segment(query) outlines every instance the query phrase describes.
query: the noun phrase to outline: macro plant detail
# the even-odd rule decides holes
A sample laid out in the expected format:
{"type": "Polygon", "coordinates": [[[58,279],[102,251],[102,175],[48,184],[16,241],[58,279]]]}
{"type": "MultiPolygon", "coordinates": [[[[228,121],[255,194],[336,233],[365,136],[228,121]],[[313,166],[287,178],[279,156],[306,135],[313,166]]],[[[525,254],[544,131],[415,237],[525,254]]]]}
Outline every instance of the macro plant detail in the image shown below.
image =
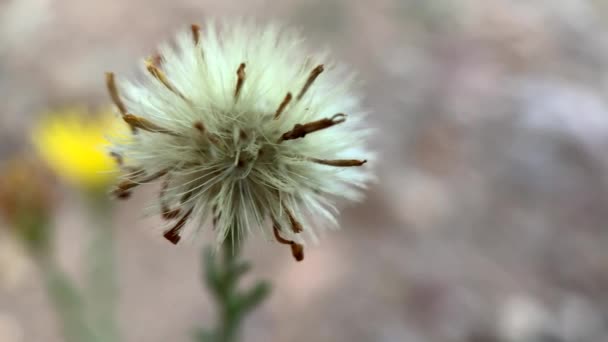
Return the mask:
{"type": "Polygon", "coordinates": [[[111,153],[124,172],[124,178],[112,192],[117,197],[126,200],[137,186],[157,181],[161,182],[156,211],[168,222],[163,236],[175,245],[181,240],[187,223],[195,220],[195,229],[211,225],[216,232],[218,246],[229,236],[230,243],[238,243],[244,236],[257,230],[265,236],[290,247],[293,256],[298,262],[304,258],[303,243],[308,239],[316,240],[315,228],[327,223],[336,225],[334,199],[358,200],[361,196],[360,191],[372,177],[365,164],[371,156],[364,145],[370,130],[364,126],[359,100],[351,91],[355,78],[342,67],[328,60],[326,55],[306,54],[298,34],[275,26],[259,27],[252,24],[239,23],[231,25],[208,25],[203,29],[196,25],[178,35],[175,47],[161,46],[160,53],[144,60],[144,78],[137,82],[119,79],[112,73],[106,73],[106,83],[110,96],[122,118],[132,128],[132,138],[114,138],[111,153]]]}

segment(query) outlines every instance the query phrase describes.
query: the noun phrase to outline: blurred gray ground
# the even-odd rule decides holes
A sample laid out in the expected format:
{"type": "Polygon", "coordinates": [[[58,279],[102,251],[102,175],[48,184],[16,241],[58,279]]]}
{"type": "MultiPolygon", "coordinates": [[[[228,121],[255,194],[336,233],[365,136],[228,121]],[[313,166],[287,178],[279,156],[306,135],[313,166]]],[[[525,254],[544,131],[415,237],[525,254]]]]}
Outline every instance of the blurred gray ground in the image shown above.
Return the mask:
{"type": "MultiPolygon", "coordinates": [[[[108,102],[103,83],[104,70],[133,75],[138,61],[186,25],[216,17],[253,16],[262,21],[273,19],[301,28],[311,47],[331,46],[335,56],[359,72],[372,125],[380,130],[374,145],[382,154],[377,167],[380,182],[371,188],[367,201],[344,210],[341,231],[327,233],[320,245],[308,248],[305,262],[296,265],[283,247],[257,240],[248,243],[245,254],[255,262],[255,276],[269,278],[274,284],[273,296],[246,322],[245,341],[324,341],[533,342],[540,341],[595,342],[608,341],[608,103],[608,3],[604,0],[444,0],[222,1],[200,0],[159,1],[3,0],[0,4],[0,155],[4,159],[25,143],[28,129],[38,113],[50,106],[79,102],[95,106],[108,102]]],[[[128,341],[190,341],[192,328],[212,322],[213,308],[199,281],[199,250],[194,246],[172,247],[147,229],[156,222],[142,221],[135,215],[145,204],[145,192],[120,207],[115,218],[118,237],[121,283],[121,324],[128,341]]],[[[0,330],[22,331],[21,341],[61,341],[59,332],[35,273],[18,290],[0,292],[0,330]]],[[[80,206],[74,195],[67,194],[58,217],[60,254],[66,268],[77,277],[81,242],[86,238],[80,206]]]]}

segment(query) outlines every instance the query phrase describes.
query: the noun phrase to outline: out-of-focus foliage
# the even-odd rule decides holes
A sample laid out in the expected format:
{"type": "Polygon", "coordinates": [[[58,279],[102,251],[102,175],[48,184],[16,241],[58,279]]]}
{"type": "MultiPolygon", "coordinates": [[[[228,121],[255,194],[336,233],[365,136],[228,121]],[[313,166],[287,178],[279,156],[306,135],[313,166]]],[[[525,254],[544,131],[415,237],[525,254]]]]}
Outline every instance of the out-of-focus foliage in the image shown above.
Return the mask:
{"type": "MultiPolygon", "coordinates": [[[[274,292],[245,324],[243,336],[252,341],[289,341],[536,342],[540,341],[585,342],[605,341],[608,334],[608,93],[608,1],[604,0],[339,0],[233,1],[203,0],[147,1],[13,0],[0,6],[11,20],[1,20],[0,33],[0,92],[5,100],[0,103],[0,155],[18,147],[40,109],[76,101],[95,104],[109,101],[102,81],[105,70],[136,74],[135,58],[155,53],[157,42],[173,36],[177,30],[217,17],[254,15],[262,22],[278,18],[287,24],[298,26],[313,49],[327,45],[333,54],[359,72],[371,126],[378,127],[379,182],[364,205],[342,212],[343,232],[325,237],[321,247],[310,246],[306,262],[298,266],[272,257],[277,251],[263,240],[242,252],[257,266],[249,273],[272,281],[274,292]],[[34,13],[18,18],[13,13],[34,13]]],[[[177,250],[155,242],[143,231],[161,223],[118,217],[119,256],[122,277],[120,314],[127,341],[191,341],[193,325],[213,322],[213,302],[201,296],[196,252],[185,245],[177,250]]],[[[48,322],[52,315],[38,304],[37,289],[18,296],[0,295],[0,305],[14,315],[26,329],[24,340],[62,341],[48,322]]],[[[81,260],[75,256],[82,243],[82,208],[71,202],[60,215],[63,260],[73,271],[81,260]]],[[[149,195],[143,192],[119,210],[140,210],[149,195]]]]}
{"type": "Polygon", "coordinates": [[[0,216],[15,234],[15,236],[23,240],[27,245],[35,250],[46,248],[49,233],[45,223],[51,215],[54,204],[52,179],[43,165],[38,162],[26,158],[21,159],[17,158],[6,162],[0,166],[0,216]]]}

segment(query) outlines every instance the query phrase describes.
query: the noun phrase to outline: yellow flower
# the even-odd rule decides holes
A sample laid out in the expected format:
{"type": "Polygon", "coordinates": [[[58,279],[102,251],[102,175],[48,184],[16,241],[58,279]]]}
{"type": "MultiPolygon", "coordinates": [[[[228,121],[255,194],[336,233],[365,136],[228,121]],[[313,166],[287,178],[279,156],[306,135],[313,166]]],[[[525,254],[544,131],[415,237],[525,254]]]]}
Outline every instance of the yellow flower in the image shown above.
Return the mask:
{"type": "Polygon", "coordinates": [[[126,124],[114,115],[111,110],[103,110],[92,115],[85,109],[78,107],[73,107],[49,113],[39,123],[33,133],[33,142],[40,155],[55,173],[71,184],[86,189],[103,189],[116,179],[118,170],[116,162],[108,153],[107,148],[110,144],[107,139],[109,133],[113,136],[128,132],[126,124]]]}

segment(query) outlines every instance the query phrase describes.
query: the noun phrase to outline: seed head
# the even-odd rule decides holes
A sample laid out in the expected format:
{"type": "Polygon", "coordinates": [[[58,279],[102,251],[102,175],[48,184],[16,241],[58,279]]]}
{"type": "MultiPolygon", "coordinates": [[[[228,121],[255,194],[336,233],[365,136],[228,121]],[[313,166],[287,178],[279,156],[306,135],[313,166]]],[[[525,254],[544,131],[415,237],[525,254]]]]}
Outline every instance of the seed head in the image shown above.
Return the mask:
{"type": "Polygon", "coordinates": [[[358,99],[351,91],[354,78],[338,65],[330,62],[325,55],[308,55],[298,34],[275,26],[259,27],[252,24],[211,25],[201,29],[194,24],[189,31],[178,35],[175,49],[164,45],[159,54],[144,60],[145,78],[138,82],[119,80],[111,73],[106,73],[106,82],[111,98],[125,121],[132,127],[133,138],[115,141],[112,151],[119,156],[126,176],[113,192],[118,198],[128,198],[134,188],[141,184],[161,181],[158,203],[159,214],[169,222],[163,236],[173,243],[178,244],[187,224],[193,220],[195,227],[212,226],[217,233],[217,243],[221,244],[229,233],[239,238],[255,230],[290,246],[296,260],[303,259],[303,234],[315,239],[314,229],[324,221],[336,225],[334,199],[341,198],[355,200],[360,198],[360,191],[372,177],[365,164],[370,155],[364,147],[369,131],[362,123],[363,114],[358,99]]]}

